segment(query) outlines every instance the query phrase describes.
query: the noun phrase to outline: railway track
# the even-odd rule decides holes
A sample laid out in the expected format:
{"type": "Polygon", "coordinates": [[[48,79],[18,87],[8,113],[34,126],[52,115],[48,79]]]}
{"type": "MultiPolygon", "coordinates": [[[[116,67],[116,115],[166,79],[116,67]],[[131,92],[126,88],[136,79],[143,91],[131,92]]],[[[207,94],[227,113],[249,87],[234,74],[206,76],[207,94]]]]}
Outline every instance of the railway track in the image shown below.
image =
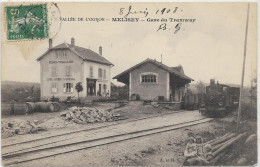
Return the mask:
{"type": "Polygon", "coordinates": [[[58,137],[68,135],[80,133],[86,131],[91,131],[99,129],[106,127],[114,126],[117,125],[131,122],[135,122],[136,121],[148,119],[161,116],[171,115],[177,113],[183,112],[181,109],[180,111],[176,111],[171,113],[162,114],[153,116],[150,116],[142,118],[128,120],[124,120],[119,122],[114,122],[110,124],[106,125],[104,125],[92,128],[88,128],[74,131],[70,132],[63,133],[55,135],[46,136],[46,137],[37,138],[32,140],[28,140],[20,142],[18,142],[10,144],[2,145],[2,148],[6,148],[12,146],[16,146],[20,144],[30,143],[39,141],[49,139],[58,137]]]}
{"type": "Polygon", "coordinates": [[[142,137],[155,134],[173,130],[185,127],[207,122],[213,119],[210,118],[202,119],[175,124],[171,124],[163,126],[147,128],[139,130],[135,130],[127,129],[126,131],[119,128],[116,128],[117,126],[104,127],[99,129],[98,131],[88,132],[90,131],[85,131],[79,135],[71,137],[67,137],[67,135],[60,136],[56,136],[55,140],[46,142],[47,143],[42,143],[44,140],[41,141],[42,145],[38,143],[34,144],[33,139],[31,142],[27,141],[26,143],[19,144],[19,148],[11,151],[7,151],[9,147],[14,147],[14,145],[5,146],[4,152],[2,154],[3,165],[11,165],[40,159],[54,156],[58,155],[91,148],[123,141],[142,137]],[[61,137],[63,138],[61,141],[61,137]]]}

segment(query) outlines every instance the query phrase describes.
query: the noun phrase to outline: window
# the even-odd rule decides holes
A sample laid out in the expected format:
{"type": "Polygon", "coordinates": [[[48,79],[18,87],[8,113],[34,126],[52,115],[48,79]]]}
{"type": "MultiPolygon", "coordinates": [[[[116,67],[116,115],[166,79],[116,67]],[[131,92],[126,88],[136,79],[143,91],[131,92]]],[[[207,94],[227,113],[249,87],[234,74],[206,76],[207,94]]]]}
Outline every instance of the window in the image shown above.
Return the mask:
{"type": "Polygon", "coordinates": [[[54,64],[54,66],[52,66],[51,74],[53,77],[57,76],[57,68],[54,64]]]}
{"type": "Polygon", "coordinates": [[[100,67],[98,70],[98,77],[101,78],[102,78],[102,69],[100,67]]]}
{"type": "Polygon", "coordinates": [[[104,74],[103,78],[106,79],[106,69],[104,69],[104,73],[103,76],[104,74]]]}
{"type": "Polygon", "coordinates": [[[93,68],[94,67],[90,66],[90,77],[93,77],[93,68]]]}
{"type": "Polygon", "coordinates": [[[148,74],[142,74],[141,77],[141,83],[156,83],[157,81],[157,75],[156,74],[152,74],[146,73],[148,74]]]}
{"type": "Polygon", "coordinates": [[[53,82],[51,88],[51,92],[54,93],[58,93],[57,84],[58,83],[53,82]]]}
{"type": "Polygon", "coordinates": [[[66,66],[66,76],[70,76],[71,74],[71,67],[70,66],[66,66]]]}
{"type": "Polygon", "coordinates": [[[73,84],[71,83],[64,83],[64,93],[73,93],[73,84]]]}
{"type": "Polygon", "coordinates": [[[67,52],[64,50],[56,50],[55,52],[57,60],[59,57],[59,59],[63,59],[67,58],[67,52]]]}

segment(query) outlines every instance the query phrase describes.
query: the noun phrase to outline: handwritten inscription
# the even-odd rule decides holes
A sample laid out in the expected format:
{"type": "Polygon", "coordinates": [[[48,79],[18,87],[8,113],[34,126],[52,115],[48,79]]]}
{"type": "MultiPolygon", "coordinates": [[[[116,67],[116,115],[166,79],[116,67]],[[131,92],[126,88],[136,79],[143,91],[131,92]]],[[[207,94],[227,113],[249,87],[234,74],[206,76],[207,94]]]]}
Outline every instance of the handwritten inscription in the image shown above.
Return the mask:
{"type": "MultiPolygon", "coordinates": [[[[174,30],[174,34],[176,34],[181,28],[181,24],[183,23],[179,23],[175,25],[174,30]]],[[[166,30],[167,29],[167,25],[168,24],[164,23],[160,25],[157,31],[162,30],[166,30]]]]}
{"type": "Polygon", "coordinates": [[[181,18],[179,17],[184,15],[179,13],[185,12],[182,9],[176,6],[170,7],[166,7],[158,9],[154,9],[152,10],[148,8],[137,8],[133,5],[130,5],[126,7],[122,7],[118,9],[118,15],[117,17],[107,18],[103,17],[99,18],[91,17],[70,17],[60,18],[60,21],[67,22],[73,22],[77,21],[84,22],[125,22],[133,23],[140,22],[154,23],[158,23],[155,28],[155,31],[158,32],[168,30],[172,30],[174,35],[180,31],[186,29],[184,28],[186,24],[195,23],[197,19],[193,18],[181,18]]]}
{"type": "Polygon", "coordinates": [[[133,10],[131,4],[126,11],[125,8],[120,8],[119,16],[120,15],[124,15],[124,18],[126,18],[131,15],[141,14],[145,17],[147,17],[149,13],[147,9],[147,8],[144,10],[133,10]]]}
{"type": "MultiPolygon", "coordinates": [[[[133,8],[131,5],[127,8],[120,8],[119,15],[123,15],[124,18],[127,18],[128,16],[135,15],[141,15],[145,17],[147,17],[149,14],[150,13],[147,8],[146,8],[142,10],[133,9],[133,8]]],[[[165,15],[166,14],[176,13],[178,9],[178,7],[174,7],[173,9],[169,8],[164,8],[156,10],[155,14],[165,15]]]]}

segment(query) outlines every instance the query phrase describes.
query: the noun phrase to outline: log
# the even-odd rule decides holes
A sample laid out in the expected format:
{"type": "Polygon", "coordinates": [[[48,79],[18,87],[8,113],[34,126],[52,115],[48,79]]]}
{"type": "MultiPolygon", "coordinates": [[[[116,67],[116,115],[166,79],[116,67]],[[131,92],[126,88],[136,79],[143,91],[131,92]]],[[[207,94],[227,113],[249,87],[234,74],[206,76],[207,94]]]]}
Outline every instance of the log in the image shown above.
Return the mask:
{"type": "Polygon", "coordinates": [[[242,133],[244,134],[240,134],[231,140],[230,140],[225,144],[218,149],[213,153],[213,157],[215,157],[220,153],[230,146],[237,141],[242,137],[246,135],[246,133],[242,133]]]}
{"type": "Polygon", "coordinates": [[[25,114],[27,109],[26,104],[22,103],[18,103],[14,104],[14,114],[19,114],[17,115],[24,114],[25,114]]]}
{"type": "Polygon", "coordinates": [[[213,145],[211,146],[216,145],[220,143],[222,143],[230,139],[231,138],[232,138],[237,135],[235,133],[231,133],[233,134],[227,135],[227,136],[215,141],[210,144],[213,145]]]}
{"type": "Polygon", "coordinates": [[[52,103],[54,106],[54,112],[58,112],[60,109],[60,104],[57,102],[49,102],[52,103]]]}
{"type": "Polygon", "coordinates": [[[228,150],[224,150],[223,152],[219,154],[210,161],[210,166],[215,166],[216,162],[218,162],[219,159],[223,156],[224,156],[227,151],[228,150]]]}
{"type": "Polygon", "coordinates": [[[211,143],[223,138],[231,134],[232,133],[226,133],[226,134],[218,138],[210,140],[210,141],[204,143],[207,144],[211,144],[211,143]]]}
{"type": "Polygon", "coordinates": [[[31,113],[35,111],[35,103],[31,102],[26,102],[26,113],[31,113]]]}
{"type": "Polygon", "coordinates": [[[60,104],[56,102],[40,102],[34,103],[30,102],[26,102],[26,112],[28,113],[37,112],[35,111],[46,112],[58,112],[60,109],[60,104]]]}
{"type": "Polygon", "coordinates": [[[218,149],[227,143],[235,138],[234,136],[233,138],[231,138],[228,140],[222,143],[220,143],[216,145],[213,147],[212,148],[212,152],[216,151],[218,149]]]}
{"type": "Polygon", "coordinates": [[[36,103],[37,108],[36,106],[36,108],[41,112],[54,112],[55,108],[53,104],[50,102],[40,102],[36,103]]]}
{"type": "Polygon", "coordinates": [[[2,103],[1,108],[1,114],[4,115],[11,115],[11,109],[12,111],[11,104],[8,104],[2,103]]]}
{"type": "Polygon", "coordinates": [[[257,134],[253,134],[251,135],[246,139],[245,143],[247,144],[252,142],[256,140],[257,140],[257,134]]]}

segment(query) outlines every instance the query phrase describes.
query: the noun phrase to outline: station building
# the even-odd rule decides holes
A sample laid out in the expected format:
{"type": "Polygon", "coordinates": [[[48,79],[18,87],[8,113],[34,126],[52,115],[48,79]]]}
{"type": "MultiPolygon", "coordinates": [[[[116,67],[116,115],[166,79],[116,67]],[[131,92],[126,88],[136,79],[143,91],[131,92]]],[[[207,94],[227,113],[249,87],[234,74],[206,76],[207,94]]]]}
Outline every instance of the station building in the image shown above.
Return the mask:
{"type": "Polygon", "coordinates": [[[48,99],[53,96],[60,98],[60,100],[64,100],[69,96],[73,97],[77,97],[79,95],[75,89],[75,85],[79,82],[81,82],[84,90],[80,93],[80,97],[99,97],[110,96],[111,90],[111,67],[114,65],[102,55],[102,47],[99,47],[99,53],[96,53],[92,50],[81,47],[75,45],[75,39],[71,37],[71,43],[62,43],[56,46],[52,47],[52,39],[49,39],[49,47],[47,51],[40,56],[37,60],[40,64],[40,71],[41,93],[41,99],[48,99]]]}
{"type": "Polygon", "coordinates": [[[169,67],[158,61],[150,59],[146,59],[146,60],[124,71],[113,78],[120,82],[125,83],[129,88],[129,99],[132,99],[134,95],[138,95],[140,98],[140,100],[159,100],[170,101],[181,102],[185,92],[186,85],[194,80],[184,74],[184,71],[181,65],[174,67],[169,67]]]}

